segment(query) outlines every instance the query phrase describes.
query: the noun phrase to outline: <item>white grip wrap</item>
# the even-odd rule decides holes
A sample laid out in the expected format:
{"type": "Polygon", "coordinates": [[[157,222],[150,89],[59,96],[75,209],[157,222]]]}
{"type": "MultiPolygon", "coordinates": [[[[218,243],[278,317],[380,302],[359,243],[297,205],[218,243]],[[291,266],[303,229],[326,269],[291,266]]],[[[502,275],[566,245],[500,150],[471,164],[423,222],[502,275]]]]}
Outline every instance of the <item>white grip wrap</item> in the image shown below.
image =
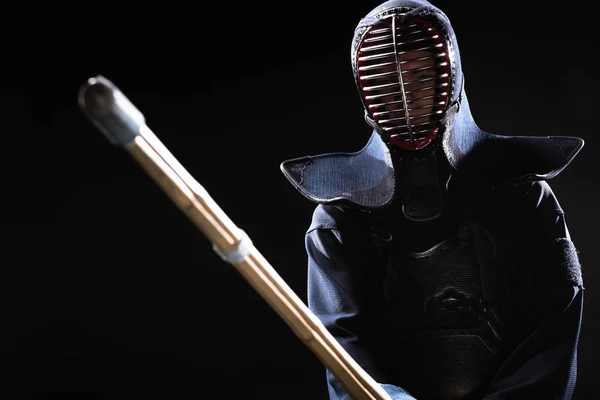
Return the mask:
{"type": "Polygon", "coordinates": [[[231,264],[237,263],[245,259],[250,253],[252,249],[253,244],[251,240],[244,230],[240,230],[240,240],[237,246],[230,251],[226,253],[221,251],[214,243],[213,246],[213,250],[225,261],[231,264]]]}

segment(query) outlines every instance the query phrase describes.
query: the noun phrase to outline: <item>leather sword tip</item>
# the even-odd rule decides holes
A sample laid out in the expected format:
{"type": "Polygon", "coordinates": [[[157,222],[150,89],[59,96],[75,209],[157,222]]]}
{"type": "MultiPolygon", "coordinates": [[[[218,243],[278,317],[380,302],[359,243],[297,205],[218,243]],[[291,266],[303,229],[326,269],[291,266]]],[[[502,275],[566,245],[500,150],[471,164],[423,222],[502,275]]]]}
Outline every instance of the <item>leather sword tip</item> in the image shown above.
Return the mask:
{"type": "Polygon", "coordinates": [[[108,115],[115,106],[115,97],[116,87],[107,79],[100,75],[90,78],[82,85],[79,91],[78,100],[79,106],[86,114],[103,115],[108,115]]]}
{"type": "Polygon", "coordinates": [[[101,75],[97,75],[88,79],[80,88],[78,95],[78,99],[79,107],[86,116],[112,143],[118,146],[124,146],[131,142],[139,134],[141,127],[145,125],[145,119],[143,115],[131,102],[112,82],[101,75]]]}

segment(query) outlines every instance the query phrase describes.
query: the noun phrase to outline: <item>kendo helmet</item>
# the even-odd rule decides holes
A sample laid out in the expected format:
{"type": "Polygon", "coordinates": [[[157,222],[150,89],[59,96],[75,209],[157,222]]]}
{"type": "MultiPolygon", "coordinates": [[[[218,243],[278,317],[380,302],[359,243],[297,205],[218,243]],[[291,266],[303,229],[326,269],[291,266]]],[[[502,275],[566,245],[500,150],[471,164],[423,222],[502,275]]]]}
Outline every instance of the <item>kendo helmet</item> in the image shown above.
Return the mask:
{"type": "Polygon", "coordinates": [[[443,129],[443,120],[446,112],[458,99],[462,87],[456,79],[460,75],[460,59],[454,54],[457,49],[449,26],[440,22],[447,19],[438,8],[428,7],[428,2],[391,0],[372,10],[357,26],[352,44],[351,55],[353,73],[365,114],[365,119],[381,137],[387,145],[411,151],[423,149],[436,140],[443,129]]]}

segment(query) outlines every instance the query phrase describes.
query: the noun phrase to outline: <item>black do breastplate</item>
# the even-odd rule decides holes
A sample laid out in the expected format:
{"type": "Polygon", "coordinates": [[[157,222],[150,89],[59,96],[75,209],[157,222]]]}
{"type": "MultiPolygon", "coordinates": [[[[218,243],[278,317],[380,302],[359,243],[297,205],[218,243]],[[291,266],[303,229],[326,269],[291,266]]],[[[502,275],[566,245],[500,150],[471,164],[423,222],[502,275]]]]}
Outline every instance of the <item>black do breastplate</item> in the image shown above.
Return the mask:
{"type": "Polygon", "coordinates": [[[503,337],[501,321],[493,307],[484,301],[484,287],[482,283],[481,264],[486,258],[481,255],[474,236],[484,231],[473,229],[472,223],[457,224],[453,234],[422,251],[411,251],[414,246],[396,238],[388,243],[388,260],[383,279],[384,300],[379,321],[382,337],[387,338],[386,353],[397,384],[405,388],[418,399],[470,399],[480,395],[505,357],[505,353],[501,350],[503,337]]]}

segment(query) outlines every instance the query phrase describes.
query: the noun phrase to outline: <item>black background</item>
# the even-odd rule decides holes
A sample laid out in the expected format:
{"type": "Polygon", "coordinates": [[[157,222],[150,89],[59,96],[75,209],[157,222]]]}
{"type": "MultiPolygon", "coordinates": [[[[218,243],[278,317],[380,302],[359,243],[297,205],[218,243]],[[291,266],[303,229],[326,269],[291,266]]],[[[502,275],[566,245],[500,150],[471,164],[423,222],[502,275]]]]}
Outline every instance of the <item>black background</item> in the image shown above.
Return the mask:
{"type": "MultiPolygon", "coordinates": [[[[259,250],[304,302],[306,286],[306,261],[303,238],[314,206],[290,186],[279,170],[281,160],[329,151],[360,150],[369,136],[350,68],[350,43],[355,25],[377,2],[305,2],[274,5],[236,2],[182,5],[167,3],[126,10],[124,4],[25,10],[24,22],[5,34],[2,110],[4,123],[2,245],[3,265],[0,292],[3,318],[3,399],[37,398],[62,399],[214,398],[327,399],[322,364],[234,268],[220,260],[207,240],[125,151],[115,148],[84,118],[77,106],[77,91],[87,78],[100,73],[115,83],[144,114],[148,125],[236,224],[247,232],[259,250]]],[[[579,247],[587,293],[580,347],[577,399],[592,399],[599,353],[594,342],[600,331],[596,317],[599,308],[596,245],[598,218],[596,127],[600,83],[594,58],[596,36],[586,10],[560,9],[530,2],[517,12],[510,3],[437,1],[453,23],[459,41],[469,100],[476,122],[487,131],[512,135],[566,135],[584,137],[587,145],[569,167],[551,183],[565,211],[574,242],[579,247]]]]}

